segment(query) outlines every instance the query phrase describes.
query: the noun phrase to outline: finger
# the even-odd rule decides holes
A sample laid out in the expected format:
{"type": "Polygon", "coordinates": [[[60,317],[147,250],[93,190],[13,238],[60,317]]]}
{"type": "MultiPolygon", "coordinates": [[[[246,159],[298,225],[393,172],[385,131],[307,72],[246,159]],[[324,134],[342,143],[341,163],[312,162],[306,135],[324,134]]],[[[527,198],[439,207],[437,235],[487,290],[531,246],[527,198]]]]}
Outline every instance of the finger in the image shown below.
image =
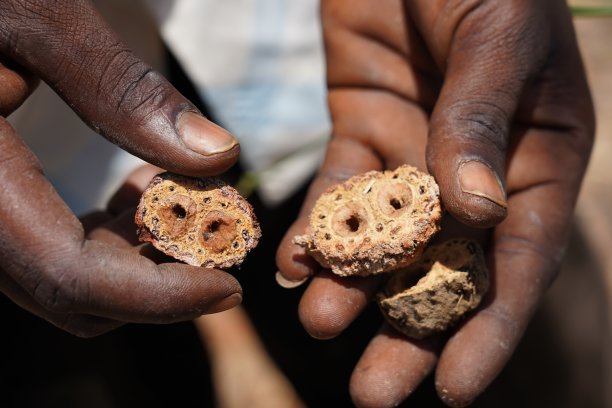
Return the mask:
{"type": "Polygon", "coordinates": [[[514,191],[509,200],[510,211],[506,220],[496,228],[489,259],[489,266],[492,277],[491,288],[479,311],[464,323],[448,342],[440,358],[437,371],[437,389],[442,399],[448,404],[462,406],[476,398],[498,374],[511,356],[543,294],[557,273],[569,231],[569,226],[581,176],[583,172],[587,156],[575,149],[568,136],[552,131],[531,131],[525,135],[510,166],[508,175],[509,185],[514,191]],[[559,157],[565,157],[564,165],[573,170],[570,177],[559,174],[556,164],[559,157]],[[530,167],[531,163],[538,163],[540,171],[534,173],[530,167]]]}
{"type": "Polygon", "coordinates": [[[189,320],[206,313],[214,313],[232,308],[241,302],[242,298],[240,284],[230,275],[221,271],[174,263],[156,265],[153,261],[127,250],[122,250],[94,241],[85,241],[81,252],[77,254],[67,253],[68,257],[77,259],[78,265],[66,267],[59,277],[48,271],[43,270],[42,282],[37,286],[34,294],[48,309],[56,311],[84,313],[131,322],[152,323],[166,323],[189,320]],[[70,287],[65,283],[65,279],[72,279],[70,287]]]}
{"type": "Polygon", "coordinates": [[[429,339],[425,341],[418,341],[407,339],[389,326],[385,324],[368,345],[354,369],[350,382],[350,394],[355,405],[359,407],[395,407],[405,400],[419,385],[433,369],[437,361],[438,339],[429,339]]]}
{"type": "Polygon", "coordinates": [[[68,313],[56,313],[48,311],[38,303],[24,290],[7,275],[2,271],[0,271],[0,292],[3,293],[16,304],[27,311],[44,319],[55,326],[63,330],[80,337],[92,337],[103,334],[119,327],[125,323],[119,321],[92,316],[68,313]]]}
{"type": "Polygon", "coordinates": [[[339,335],[358,317],[372,299],[380,281],[380,277],[340,277],[328,271],[323,271],[314,277],[302,297],[299,306],[299,317],[306,331],[313,337],[319,339],[329,339],[339,335]]]}
{"type": "Polygon", "coordinates": [[[38,79],[30,73],[18,66],[0,58],[0,84],[2,84],[2,89],[0,92],[0,115],[5,117],[9,115],[19,107],[35,89],[38,84],[38,79]]]}
{"type": "Polygon", "coordinates": [[[441,196],[447,210],[463,222],[473,227],[489,227],[498,224],[508,214],[504,176],[509,127],[526,84],[541,68],[548,54],[549,23],[538,17],[534,7],[524,7],[521,2],[486,2],[478,3],[466,2],[457,8],[455,2],[445,2],[439,8],[431,7],[430,1],[408,2],[422,33],[445,75],[445,81],[431,117],[427,157],[428,167],[440,186],[441,196]]]}
{"type": "Polygon", "coordinates": [[[239,144],[229,133],[201,116],[195,107],[174,89],[165,79],[137,57],[123,44],[88,1],[56,1],[51,5],[46,1],[15,1],[0,2],[0,14],[3,29],[0,33],[0,51],[48,83],[79,115],[89,125],[114,143],[149,162],[178,173],[193,176],[206,176],[223,172],[234,164],[239,154],[239,144]]]}
{"type": "Polygon", "coordinates": [[[3,182],[4,194],[0,195],[0,217],[3,227],[0,231],[0,267],[44,308],[52,312],[89,314],[123,321],[146,322],[169,322],[190,319],[206,312],[214,312],[232,307],[241,302],[241,290],[237,281],[228,274],[218,271],[176,264],[157,265],[151,261],[129,251],[115,248],[105,243],[86,240],[81,225],[44,177],[34,156],[17,136],[6,121],[0,120],[0,178],[3,182]]]}

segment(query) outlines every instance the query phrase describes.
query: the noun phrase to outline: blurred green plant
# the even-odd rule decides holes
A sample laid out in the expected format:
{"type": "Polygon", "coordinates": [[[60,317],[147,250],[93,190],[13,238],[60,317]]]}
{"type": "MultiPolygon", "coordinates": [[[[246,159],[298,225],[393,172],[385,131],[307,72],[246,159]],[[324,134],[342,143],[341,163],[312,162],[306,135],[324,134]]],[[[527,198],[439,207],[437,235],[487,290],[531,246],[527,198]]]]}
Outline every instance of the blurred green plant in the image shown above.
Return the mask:
{"type": "Polygon", "coordinates": [[[256,190],[260,183],[260,177],[258,173],[253,171],[245,171],[241,176],[235,186],[236,189],[243,197],[248,198],[256,190]]]}
{"type": "Polygon", "coordinates": [[[570,6],[570,9],[573,15],[579,17],[579,16],[596,17],[612,17],[612,5],[610,6],[570,6]]]}

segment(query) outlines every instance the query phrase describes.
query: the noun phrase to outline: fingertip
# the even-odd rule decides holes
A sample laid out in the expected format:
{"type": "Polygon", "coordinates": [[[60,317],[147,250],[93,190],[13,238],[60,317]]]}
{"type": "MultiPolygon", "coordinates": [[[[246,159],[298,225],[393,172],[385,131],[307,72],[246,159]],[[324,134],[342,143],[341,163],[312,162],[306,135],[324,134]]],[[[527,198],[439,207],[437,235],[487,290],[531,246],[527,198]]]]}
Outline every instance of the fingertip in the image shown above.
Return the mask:
{"type": "Polygon", "coordinates": [[[303,282],[320,270],[320,266],[312,257],[308,255],[304,247],[294,243],[294,238],[302,234],[306,227],[307,219],[306,222],[300,219],[293,224],[287,232],[280,243],[276,253],[276,264],[279,270],[277,276],[277,281],[281,286],[285,287],[278,279],[279,275],[283,282],[289,282],[293,284],[299,282],[303,282]]]}
{"type": "Polygon", "coordinates": [[[293,289],[299,287],[305,283],[308,279],[308,277],[305,278],[301,280],[290,280],[284,277],[284,275],[279,271],[277,271],[275,275],[275,279],[278,285],[286,289],[293,289]]]}
{"type": "Polygon", "coordinates": [[[234,165],[238,158],[240,151],[240,145],[237,139],[224,129],[204,117],[198,113],[191,111],[186,111],[179,115],[176,123],[177,131],[186,147],[191,151],[201,156],[206,159],[206,167],[200,170],[205,174],[194,174],[200,176],[215,175],[224,172],[234,165]]]}
{"type": "Polygon", "coordinates": [[[433,369],[437,360],[436,353],[437,346],[434,342],[409,340],[385,324],[381,330],[370,342],[356,366],[352,374],[349,387],[351,398],[357,407],[393,407],[397,406],[410,396],[433,369]]]}
{"type": "MultiPolygon", "coordinates": [[[[158,264],[159,269],[166,277],[167,284],[175,287],[182,295],[178,293],[169,293],[169,300],[171,299],[192,314],[191,319],[203,314],[215,313],[235,307],[241,303],[243,295],[241,286],[237,279],[230,274],[216,269],[209,269],[176,263],[158,264]]],[[[180,320],[184,320],[185,316],[177,316],[180,320]]]]}
{"type": "Polygon", "coordinates": [[[338,313],[334,305],[335,301],[325,296],[321,297],[312,294],[312,289],[308,294],[308,289],[299,303],[298,312],[299,319],[307,333],[312,337],[319,340],[326,340],[334,338],[340,334],[347,328],[349,323],[338,313]]]}
{"type": "Polygon", "coordinates": [[[490,165],[478,160],[469,160],[461,163],[458,170],[458,174],[459,184],[463,193],[474,195],[486,199],[501,208],[506,209],[507,207],[506,194],[500,176],[494,171],[490,165]]]}
{"type": "Polygon", "coordinates": [[[474,400],[473,398],[470,398],[454,389],[450,389],[450,390],[440,383],[441,382],[436,381],[436,389],[438,396],[442,402],[446,405],[450,407],[455,407],[459,408],[464,407],[471,405],[474,400]]]}
{"type": "Polygon", "coordinates": [[[364,408],[369,407],[383,408],[384,407],[396,407],[406,398],[414,391],[411,389],[404,392],[405,384],[398,384],[398,378],[397,373],[389,372],[383,362],[382,366],[376,362],[362,362],[362,358],[352,373],[349,384],[349,392],[352,400],[356,407],[364,408]]]}
{"type": "Polygon", "coordinates": [[[31,94],[37,87],[39,82],[38,78],[31,74],[21,67],[5,62],[0,62],[0,83],[2,83],[2,96],[0,99],[0,114],[5,117],[9,115],[17,109],[31,94]]]}
{"type": "Polygon", "coordinates": [[[480,159],[468,159],[466,160],[456,160],[455,166],[448,165],[449,161],[442,160],[443,166],[436,164],[432,165],[432,172],[440,187],[442,201],[445,209],[458,220],[468,226],[478,228],[488,228],[496,226],[507,217],[507,205],[505,188],[501,178],[493,166],[480,159]]]}
{"type": "Polygon", "coordinates": [[[449,339],[440,358],[436,373],[436,388],[439,396],[447,405],[459,407],[467,406],[481,394],[499,374],[515,349],[522,332],[510,321],[490,311],[485,310],[472,317],[449,339]]]}
{"type": "Polygon", "coordinates": [[[355,278],[339,277],[328,271],[322,271],[314,277],[303,295],[298,308],[299,317],[306,331],[313,337],[319,339],[331,339],[342,333],[359,315],[365,308],[377,289],[379,280],[375,278],[355,278]]]}
{"type": "Polygon", "coordinates": [[[210,314],[222,312],[234,308],[242,303],[242,293],[234,293],[209,305],[205,312],[206,314],[210,314]]]}

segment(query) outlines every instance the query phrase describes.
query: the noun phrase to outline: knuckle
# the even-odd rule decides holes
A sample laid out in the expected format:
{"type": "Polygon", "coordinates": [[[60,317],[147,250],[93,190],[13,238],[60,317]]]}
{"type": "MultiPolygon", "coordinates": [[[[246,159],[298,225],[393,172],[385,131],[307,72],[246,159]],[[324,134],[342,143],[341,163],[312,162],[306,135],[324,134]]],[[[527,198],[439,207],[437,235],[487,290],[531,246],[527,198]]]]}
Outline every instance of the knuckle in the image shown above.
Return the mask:
{"type": "Polygon", "coordinates": [[[31,260],[30,266],[26,268],[27,272],[23,275],[24,283],[30,287],[31,294],[35,300],[50,312],[61,313],[75,312],[83,305],[83,299],[87,299],[86,292],[87,287],[83,285],[83,277],[78,274],[71,265],[67,265],[66,260],[74,258],[68,249],[55,249],[51,251],[47,251],[39,254],[38,258],[31,260]]]}
{"type": "Polygon", "coordinates": [[[459,131],[463,140],[470,141],[478,145],[485,143],[492,146],[499,152],[505,153],[508,138],[510,118],[504,109],[500,107],[497,103],[484,101],[464,101],[454,104],[450,110],[449,119],[453,124],[453,127],[459,131]]]}
{"type": "Polygon", "coordinates": [[[33,294],[34,299],[44,307],[48,311],[59,313],[73,312],[77,304],[78,282],[77,278],[65,270],[61,270],[53,267],[47,267],[38,272],[39,277],[38,281],[34,287],[33,294]]]}
{"type": "MultiPolygon", "coordinates": [[[[117,80],[111,93],[114,100],[115,113],[126,115],[132,119],[144,121],[153,113],[160,109],[163,104],[171,95],[169,88],[163,76],[141,61],[131,61],[126,67],[122,68],[122,72],[117,80]]],[[[109,71],[115,71],[115,68],[108,68],[109,71]]]]}

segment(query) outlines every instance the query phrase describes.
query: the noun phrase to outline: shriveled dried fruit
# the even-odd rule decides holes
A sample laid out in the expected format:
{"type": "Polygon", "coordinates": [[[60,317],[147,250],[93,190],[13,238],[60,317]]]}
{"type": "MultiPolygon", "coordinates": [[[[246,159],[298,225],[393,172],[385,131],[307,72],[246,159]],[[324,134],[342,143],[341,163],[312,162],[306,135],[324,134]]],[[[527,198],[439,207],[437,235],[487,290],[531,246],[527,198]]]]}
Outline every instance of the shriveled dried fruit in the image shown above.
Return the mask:
{"type": "Polygon", "coordinates": [[[191,265],[220,268],[227,268],[241,263],[248,252],[256,246],[261,236],[261,231],[251,206],[235,189],[216,178],[191,178],[164,172],[153,179],[143,194],[137,210],[135,219],[140,240],[151,243],[154,247],[168,255],[191,265]]]}
{"type": "Polygon", "coordinates": [[[381,310],[391,325],[409,337],[419,339],[445,330],[458,321],[464,315],[478,306],[489,287],[489,277],[482,249],[477,243],[466,239],[454,239],[427,249],[419,261],[394,273],[387,282],[383,292],[378,294],[378,303],[381,310]]]}
{"type": "Polygon", "coordinates": [[[342,276],[358,275],[364,276],[386,272],[408,265],[419,257],[428,241],[438,230],[442,213],[439,197],[439,189],[433,178],[411,166],[405,165],[396,169],[382,172],[372,171],[359,175],[331,188],[318,199],[310,215],[310,222],[306,235],[295,237],[294,242],[302,246],[323,266],[342,276]]]}

